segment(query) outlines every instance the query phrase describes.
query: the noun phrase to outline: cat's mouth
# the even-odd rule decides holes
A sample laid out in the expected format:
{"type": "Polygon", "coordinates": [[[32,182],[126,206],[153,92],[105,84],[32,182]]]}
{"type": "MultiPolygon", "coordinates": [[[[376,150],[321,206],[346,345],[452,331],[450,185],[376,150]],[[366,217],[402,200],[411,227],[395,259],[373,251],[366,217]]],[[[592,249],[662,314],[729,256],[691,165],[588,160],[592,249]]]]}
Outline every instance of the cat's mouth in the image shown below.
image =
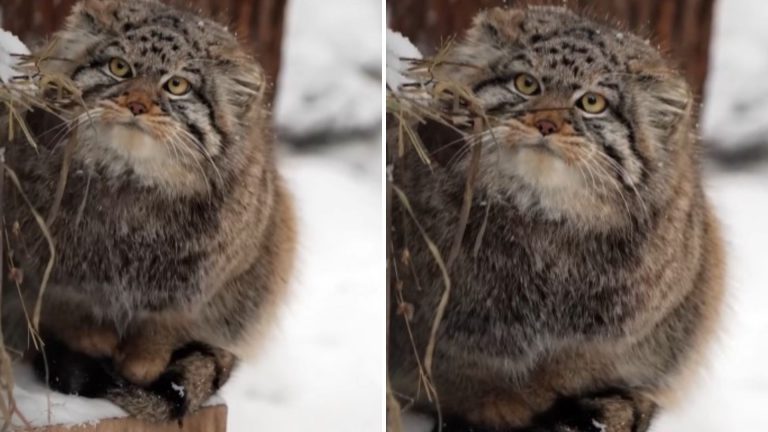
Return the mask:
{"type": "Polygon", "coordinates": [[[542,138],[542,139],[535,142],[523,142],[516,146],[517,148],[553,154],[556,154],[550,145],[548,140],[542,138]]]}
{"type": "Polygon", "coordinates": [[[135,119],[131,119],[123,121],[117,121],[111,126],[122,127],[130,130],[142,132],[149,134],[151,131],[137,119],[133,118],[135,119]]]}
{"type": "Polygon", "coordinates": [[[526,150],[558,157],[560,156],[551,140],[544,137],[537,137],[535,138],[525,138],[518,140],[510,140],[511,147],[516,150],[520,151],[524,151],[526,150]]]}

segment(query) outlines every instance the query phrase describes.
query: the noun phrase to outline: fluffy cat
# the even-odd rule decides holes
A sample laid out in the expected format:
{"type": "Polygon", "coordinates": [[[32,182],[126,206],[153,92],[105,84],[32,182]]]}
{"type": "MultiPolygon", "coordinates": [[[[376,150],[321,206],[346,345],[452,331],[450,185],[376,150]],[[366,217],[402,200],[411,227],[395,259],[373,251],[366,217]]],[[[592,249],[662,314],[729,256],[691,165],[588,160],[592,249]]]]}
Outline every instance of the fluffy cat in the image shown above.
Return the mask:
{"type": "MultiPolygon", "coordinates": [[[[72,103],[64,119],[33,111],[27,119],[38,137],[39,150],[19,141],[8,147],[8,162],[16,171],[31,207],[50,218],[49,229],[57,253],[42,305],[40,326],[46,353],[31,353],[38,370],[56,390],[109,398],[135,416],[156,421],[175,419],[198,407],[226,381],[238,355],[254,336],[269,329],[291,273],[295,244],[294,215],[290,198],[276,170],[266,104],[262,98],[267,82],[258,64],[222,25],[155,0],[84,0],[75,6],[64,27],[53,39],[40,65],[45,73],[71,77],[83,100],[72,103]],[[71,152],[71,164],[60,207],[52,209],[66,152],[71,152]]],[[[5,207],[5,223],[15,227],[11,240],[13,264],[24,272],[21,288],[26,310],[32,312],[51,252],[23,196],[9,187],[5,207]]],[[[4,311],[6,337],[22,350],[27,348],[28,335],[22,307],[15,290],[5,290],[4,311]]]]}
{"type": "Polygon", "coordinates": [[[446,422],[442,431],[646,431],[657,408],[666,404],[697,364],[716,330],[723,297],[724,261],[718,225],[702,188],[692,98],[687,83],[652,46],[640,38],[559,7],[533,6],[525,8],[493,9],[479,13],[465,38],[451,48],[435,76],[470,87],[491,119],[491,126],[480,133],[446,138],[427,128],[420,130],[436,163],[429,169],[410,151],[395,169],[396,182],[409,198],[414,218],[400,205],[393,212],[396,273],[403,285],[393,290],[403,301],[392,317],[389,369],[395,394],[425,410],[436,409],[421,386],[420,359],[424,356],[438,305],[445,288],[440,270],[422,236],[422,228],[446,258],[453,245],[463,199],[470,141],[483,145],[469,221],[458,255],[449,270],[452,290],[436,340],[432,378],[446,422]]]}

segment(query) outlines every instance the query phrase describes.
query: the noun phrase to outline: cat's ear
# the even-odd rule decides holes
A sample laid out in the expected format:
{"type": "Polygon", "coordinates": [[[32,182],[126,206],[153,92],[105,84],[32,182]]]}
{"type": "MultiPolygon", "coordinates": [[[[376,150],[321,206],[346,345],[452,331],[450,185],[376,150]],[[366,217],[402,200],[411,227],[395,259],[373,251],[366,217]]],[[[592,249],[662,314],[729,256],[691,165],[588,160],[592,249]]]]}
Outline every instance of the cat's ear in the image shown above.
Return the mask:
{"type": "Polygon", "coordinates": [[[230,113],[228,117],[238,119],[251,118],[251,114],[262,110],[268,83],[265,73],[258,63],[249,55],[243,52],[238,46],[227,50],[227,54],[219,53],[224,60],[219,66],[220,70],[217,74],[217,80],[226,108],[230,113]]]}
{"type": "Polygon", "coordinates": [[[692,113],[694,102],[693,93],[687,81],[678,71],[671,68],[661,60],[654,60],[650,62],[630,62],[628,68],[638,87],[643,89],[648,98],[650,121],[660,129],[670,129],[692,113]]]}
{"type": "Polygon", "coordinates": [[[103,40],[105,34],[114,33],[117,25],[117,18],[120,6],[118,0],[83,0],[76,4],[67,18],[63,29],[56,33],[49,43],[41,50],[47,60],[41,66],[44,71],[55,71],[61,73],[68,74],[75,68],[89,48],[103,40]]]}
{"type": "Polygon", "coordinates": [[[473,24],[467,34],[467,38],[468,42],[476,44],[487,44],[496,47],[501,47],[516,43],[519,39],[522,33],[522,25],[525,18],[525,11],[520,9],[496,7],[491,9],[485,10],[477,14],[473,20],[473,24]]]}
{"type": "Polygon", "coordinates": [[[115,0],[83,0],[74,7],[72,13],[67,20],[67,28],[71,30],[76,29],[96,34],[100,34],[113,29],[118,18],[119,2],[115,0]]]}

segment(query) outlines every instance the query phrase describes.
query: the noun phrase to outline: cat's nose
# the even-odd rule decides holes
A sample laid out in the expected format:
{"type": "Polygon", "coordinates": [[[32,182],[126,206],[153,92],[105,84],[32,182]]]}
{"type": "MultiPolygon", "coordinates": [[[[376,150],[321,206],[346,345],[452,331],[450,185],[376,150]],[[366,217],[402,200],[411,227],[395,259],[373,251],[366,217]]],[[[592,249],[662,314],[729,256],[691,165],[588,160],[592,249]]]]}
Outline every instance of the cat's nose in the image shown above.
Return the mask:
{"type": "Polygon", "coordinates": [[[550,135],[556,133],[559,129],[557,125],[553,121],[545,119],[541,119],[536,122],[536,127],[543,136],[550,135]]]}
{"type": "Polygon", "coordinates": [[[133,114],[137,116],[138,115],[144,114],[148,112],[148,109],[144,103],[137,101],[133,101],[129,103],[128,104],[128,108],[133,114]]]}

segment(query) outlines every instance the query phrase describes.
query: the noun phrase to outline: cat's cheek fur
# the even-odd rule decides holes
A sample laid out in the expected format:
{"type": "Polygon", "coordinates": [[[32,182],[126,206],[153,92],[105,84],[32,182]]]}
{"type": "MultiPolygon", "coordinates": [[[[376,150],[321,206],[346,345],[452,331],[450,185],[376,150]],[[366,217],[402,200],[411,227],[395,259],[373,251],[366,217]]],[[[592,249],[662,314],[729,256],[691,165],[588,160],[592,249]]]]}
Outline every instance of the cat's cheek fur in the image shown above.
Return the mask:
{"type": "MultiPolygon", "coordinates": [[[[503,148],[495,152],[488,147],[486,153],[481,158],[478,181],[482,189],[487,190],[491,198],[495,198],[505,201],[514,200],[515,205],[522,211],[533,211],[550,220],[577,220],[588,226],[601,229],[617,226],[624,222],[626,214],[624,209],[617,209],[593,188],[596,181],[584,169],[578,166],[578,161],[570,163],[544,150],[521,148],[503,148]]],[[[464,173],[467,169],[467,162],[465,161],[457,166],[464,173]]]]}
{"type": "Polygon", "coordinates": [[[131,127],[103,123],[80,128],[78,132],[80,140],[74,157],[93,172],[106,170],[105,174],[111,178],[118,178],[129,175],[142,186],[155,187],[172,195],[183,195],[204,192],[207,187],[206,183],[195,170],[179,162],[179,154],[174,154],[168,143],[162,142],[145,132],[131,127]]]}

